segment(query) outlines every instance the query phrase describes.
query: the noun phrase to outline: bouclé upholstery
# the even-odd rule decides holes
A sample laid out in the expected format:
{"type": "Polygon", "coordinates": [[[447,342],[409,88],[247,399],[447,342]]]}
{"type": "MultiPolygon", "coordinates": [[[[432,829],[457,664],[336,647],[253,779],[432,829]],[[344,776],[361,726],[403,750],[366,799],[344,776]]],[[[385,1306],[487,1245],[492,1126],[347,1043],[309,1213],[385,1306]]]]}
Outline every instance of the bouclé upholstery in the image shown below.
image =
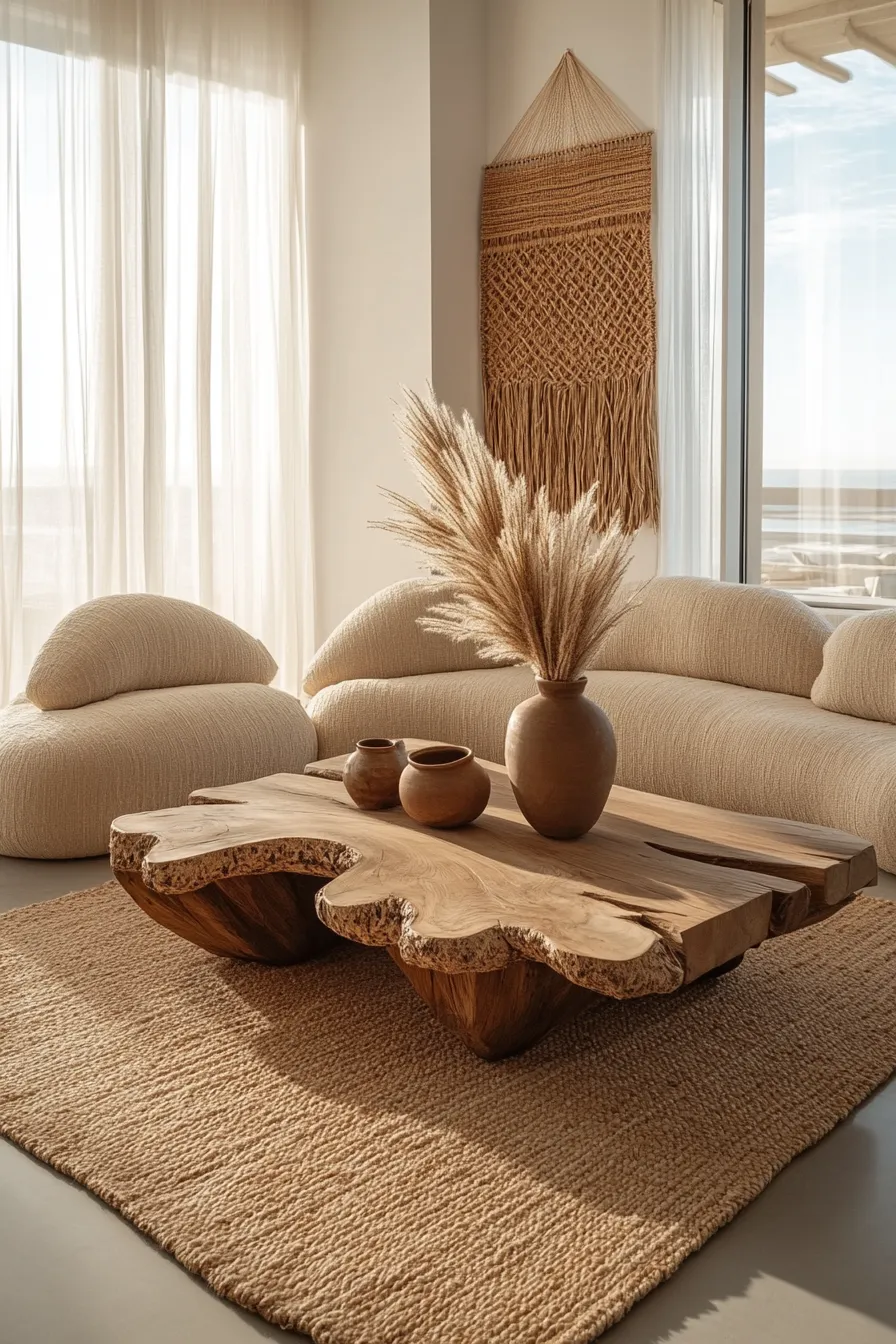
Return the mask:
{"type": "Polygon", "coordinates": [[[594,661],[597,670],[654,672],[729,683],[757,689],[807,697],[822,666],[824,646],[832,631],[821,616],[786,593],[774,589],[725,583],[699,578],[671,577],[651,579],[635,596],[631,609],[611,632],[594,661]]]}
{"type": "Polygon", "coordinates": [[[234,624],[195,604],[156,596],[113,596],[87,603],[62,619],[37,656],[26,693],[0,712],[0,853],[20,858],[69,859],[107,852],[110,823],[120,814],[186,804],[193,789],[236,783],[281,772],[300,772],[317,754],[316,733],[298,699],[266,684],[276,672],[276,662],[260,642],[234,624]]]}
{"type": "Polygon", "coordinates": [[[0,714],[0,853],[19,858],[63,859],[102,854],[108,850],[110,822],[118,815],[186,803],[193,789],[235,783],[283,771],[300,772],[316,754],[316,734],[299,702],[286,692],[251,684],[193,686],[125,693],[75,710],[40,711],[23,696],[0,714]]]}
{"type": "Polygon", "coordinates": [[[125,692],[191,685],[252,682],[267,685],[277,673],[277,664],[263,644],[233,623],[203,607],[185,601],[149,594],[121,594],[95,599],[76,608],[58,623],[37,655],[25,689],[29,700],[41,709],[73,709],[125,692]]]}
{"type": "Polygon", "coordinates": [[[388,678],[364,678],[332,685],[319,692],[308,705],[317,733],[321,759],[351,750],[358,739],[368,735],[394,737],[415,736],[469,746],[482,758],[503,762],[504,737],[510,713],[516,705],[536,692],[534,676],[528,666],[388,678]]]}
{"type": "Polygon", "coordinates": [[[329,685],[366,677],[387,678],[441,672],[455,672],[494,667],[496,663],[481,656],[472,644],[456,643],[445,636],[423,629],[417,622],[431,607],[450,599],[454,594],[454,584],[438,579],[413,579],[399,582],[381,591],[363,603],[342,622],[321,647],[305,674],[304,687],[305,693],[312,696],[329,685]]]}
{"type": "Polygon", "coordinates": [[[896,724],[896,610],[881,610],[857,615],[845,621],[835,629],[825,647],[823,667],[811,690],[812,702],[821,708],[863,719],[896,724]]]}
{"type": "MultiPolygon", "coordinates": [[[[887,837],[879,859],[896,869],[896,864],[896,797],[896,729],[825,713],[809,700],[722,683],[653,673],[589,672],[587,694],[606,711],[617,735],[619,784],[730,810],[782,816],[870,836],[870,829],[887,837]]],[[[529,669],[507,668],[496,671],[438,674],[402,679],[360,681],[326,689],[311,704],[322,757],[346,752],[365,733],[431,738],[469,745],[482,758],[502,761],[505,726],[513,708],[536,689],[529,669]]]]}
{"type": "MultiPolygon", "coordinates": [[[[624,619],[595,660],[599,666],[588,674],[587,693],[608,713],[617,735],[619,784],[731,810],[789,818],[849,831],[873,841],[882,867],[896,870],[896,725],[870,720],[889,712],[894,660],[885,650],[895,623],[852,618],[832,632],[823,618],[787,593],[687,578],[654,579],[637,597],[641,605],[624,619]],[[850,706],[851,716],[823,707],[818,698],[834,683],[851,688],[836,703],[850,706]],[[857,694],[867,666],[877,680],[876,700],[857,694]]],[[[419,658],[400,671],[401,651],[419,646],[414,623],[427,594],[408,585],[388,591],[389,673],[366,667],[362,646],[353,649],[348,622],[331,637],[351,678],[324,685],[307,706],[318,732],[321,757],[345,752],[363,735],[416,736],[470,745],[479,756],[501,761],[507,720],[514,706],[535,691],[531,670],[520,667],[421,667],[419,658]]],[[[365,623],[376,624],[376,597],[366,604],[365,623]]],[[[331,656],[326,644],[317,661],[323,667],[331,656]]]]}

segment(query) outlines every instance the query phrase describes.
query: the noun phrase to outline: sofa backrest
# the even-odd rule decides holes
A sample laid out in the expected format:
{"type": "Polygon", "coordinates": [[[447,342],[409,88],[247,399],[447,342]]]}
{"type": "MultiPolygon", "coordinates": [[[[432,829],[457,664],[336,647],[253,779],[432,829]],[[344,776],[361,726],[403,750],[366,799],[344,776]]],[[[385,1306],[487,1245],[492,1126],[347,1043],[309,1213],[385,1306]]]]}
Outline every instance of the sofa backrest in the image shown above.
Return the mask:
{"type": "Polygon", "coordinates": [[[494,662],[480,657],[473,644],[456,642],[443,635],[425,630],[416,623],[434,605],[454,597],[454,585],[446,580],[421,578],[401,581],[373,595],[346,617],[321,646],[305,674],[304,689],[308,696],[339,682],[364,678],[382,679],[440,672],[476,670],[496,666],[494,662]]]}
{"type": "Polygon", "coordinates": [[[822,666],[824,646],[832,631],[824,619],[792,595],[770,588],[724,583],[702,578],[663,577],[650,580],[633,600],[637,604],[613,630],[595,658],[593,670],[647,671],[729,683],[808,698],[822,666]]]}
{"type": "Polygon", "coordinates": [[[207,609],[186,601],[150,594],[123,594],[94,599],[74,609],[59,622],[39,651],[28,677],[26,697],[40,709],[72,709],[126,692],[192,685],[235,683],[268,684],[277,672],[277,663],[262,643],[232,622],[207,609]]]}
{"type": "Polygon", "coordinates": [[[812,689],[811,698],[818,707],[854,717],[896,724],[896,609],[881,609],[851,616],[836,627],[825,647],[823,667],[812,689]]]}

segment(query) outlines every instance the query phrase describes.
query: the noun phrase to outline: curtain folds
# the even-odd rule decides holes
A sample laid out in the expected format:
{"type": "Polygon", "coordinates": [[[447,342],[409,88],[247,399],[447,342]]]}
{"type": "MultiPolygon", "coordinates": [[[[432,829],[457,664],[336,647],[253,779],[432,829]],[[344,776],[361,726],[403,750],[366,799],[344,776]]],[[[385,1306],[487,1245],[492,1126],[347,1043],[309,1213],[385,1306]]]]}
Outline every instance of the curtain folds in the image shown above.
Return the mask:
{"type": "Polygon", "coordinates": [[[657,269],[658,273],[658,405],[661,481],[660,573],[718,577],[720,563],[721,369],[723,30],[722,5],[712,0],[663,0],[663,20],[658,159],[657,269]]]}
{"type": "Polygon", "coordinates": [[[280,663],[280,684],[296,691],[312,637],[310,560],[300,7],[288,0],[16,0],[0,0],[0,691],[3,701],[21,688],[34,653],[57,619],[78,602],[112,591],[151,591],[183,597],[213,608],[261,637],[280,663]]]}

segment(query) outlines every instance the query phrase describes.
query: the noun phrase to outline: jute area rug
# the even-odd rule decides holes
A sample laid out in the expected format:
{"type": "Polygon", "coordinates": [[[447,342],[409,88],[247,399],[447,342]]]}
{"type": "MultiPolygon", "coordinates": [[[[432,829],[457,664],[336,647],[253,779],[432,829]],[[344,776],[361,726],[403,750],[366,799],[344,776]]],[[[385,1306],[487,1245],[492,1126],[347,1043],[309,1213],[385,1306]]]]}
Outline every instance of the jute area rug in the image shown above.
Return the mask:
{"type": "Polygon", "coordinates": [[[153,925],[113,883],[0,917],[0,1123],[7,1136],[99,1195],[219,1292],[281,1325],[305,1331],[323,1344],[583,1344],[602,1332],[762,1190],[780,1168],[844,1117],[896,1066],[896,904],[863,897],[821,926],[766,944],[732,974],[673,997],[599,1005],[519,1059],[483,1064],[438,1026],[384,952],[346,945],[316,963],[285,970],[233,963],[207,955],[153,925]]]}

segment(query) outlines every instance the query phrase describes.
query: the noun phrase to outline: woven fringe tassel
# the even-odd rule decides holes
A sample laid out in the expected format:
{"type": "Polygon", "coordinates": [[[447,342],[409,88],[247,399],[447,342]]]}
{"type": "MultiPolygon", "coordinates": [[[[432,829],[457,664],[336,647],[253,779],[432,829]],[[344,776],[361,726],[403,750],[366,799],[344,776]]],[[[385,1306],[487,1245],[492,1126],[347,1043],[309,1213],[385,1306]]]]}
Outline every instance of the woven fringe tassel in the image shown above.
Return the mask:
{"type": "Polygon", "coordinates": [[[597,479],[601,485],[597,529],[603,529],[617,516],[625,532],[633,532],[646,523],[657,525],[659,514],[655,396],[655,371],[652,365],[640,373],[561,386],[543,382],[488,382],[486,386],[486,438],[492,450],[514,475],[524,474],[533,490],[545,487],[553,508],[566,511],[597,479]]]}

